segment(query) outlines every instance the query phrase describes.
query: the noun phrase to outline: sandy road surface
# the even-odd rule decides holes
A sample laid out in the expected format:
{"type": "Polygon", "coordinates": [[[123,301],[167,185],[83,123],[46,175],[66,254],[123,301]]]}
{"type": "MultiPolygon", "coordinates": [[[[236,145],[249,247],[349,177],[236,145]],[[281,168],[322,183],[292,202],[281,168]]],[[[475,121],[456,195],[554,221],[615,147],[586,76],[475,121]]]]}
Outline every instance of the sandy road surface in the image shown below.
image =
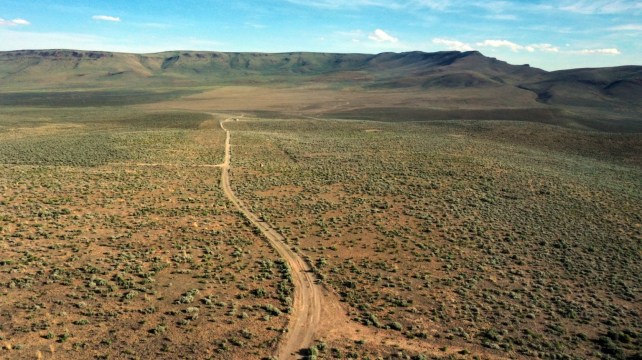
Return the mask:
{"type": "Polygon", "coordinates": [[[258,228],[283,259],[287,261],[291,269],[294,286],[293,310],[288,330],[281,342],[276,355],[280,359],[297,358],[299,350],[310,346],[318,329],[321,320],[323,293],[321,286],[317,285],[308,265],[302,258],[288,247],[283,236],[276,231],[267,223],[263,221],[253,213],[236,197],[231,188],[229,172],[231,155],[230,150],[230,131],[224,128],[224,123],[230,119],[220,122],[221,128],[226,132],[225,151],[224,161],[222,167],[221,186],[226,196],[251,223],[258,228]]]}
{"type": "MultiPolygon", "coordinates": [[[[278,359],[291,359],[302,358],[300,350],[310,347],[315,339],[338,340],[365,340],[370,343],[442,357],[457,354],[463,348],[450,344],[446,347],[436,342],[414,339],[407,339],[383,330],[374,330],[350,320],[336,295],[316,283],[314,276],[308,264],[286,244],[285,238],[264,221],[253,213],[234,194],[231,187],[229,174],[231,154],[230,131],[223,125],[233,119],[227,119],[219,122],[220,128],[226,132],[224,163],[215,165],[221,168],[221,186],[226,196],[251,223],[257,227],[283,259],[287,261],[291,269],[294,288],[294,298],[288,331],[281,339],[276,355],[278,359]]],[[[476,346],[470,347],[491,359],[506,359],[504,355],[476,346]]]]}

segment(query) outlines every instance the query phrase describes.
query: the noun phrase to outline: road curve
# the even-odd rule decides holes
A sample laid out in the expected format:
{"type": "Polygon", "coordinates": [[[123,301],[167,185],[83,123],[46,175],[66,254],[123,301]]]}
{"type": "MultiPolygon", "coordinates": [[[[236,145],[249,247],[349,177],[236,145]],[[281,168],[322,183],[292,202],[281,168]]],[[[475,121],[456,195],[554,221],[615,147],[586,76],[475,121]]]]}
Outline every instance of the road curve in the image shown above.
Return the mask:
{"type": "MultiPolygon", "coordinates": [[[[234,205],[265,237],[271,245],[290,266],[294,285],[294,298],[288,330],[281,339],[275,355],[280,360],[302,358],[299,350],[310,347],[316,338],[327,340],[367,340],[371,343],[441,357],[445,355],[455,355],[463,351],[462,347],[441,343],[417,339],[406,339],[382,330],[368,328],[351,320],[335,294],[324,290],[322,286],[317,284],[308,264],[286,244],[284,237],[253,213],[236,197],[231,188],[229,171],[231,155],[230,132],[223,125],[232,119],[227,119],[219,122],[220,127],[226,134],[224,163],[215,166],[221,167],[221,186],[226,196],[234,205]]],[[[479,354],[487,355],[492,359],[508,359],[499,354],[478,348],[479,354]]]]}
{"type": "Polygon", "coordinates": [[[291,359],[300,357],[299,351],[312,345],[315,334],[319,328],[321,320],[323,293],[321,286],[316,284],[314,276],[306,262],[286,244],[285,238],[268,224],[253,213],[235,195],[231,188],[229,171],[231,154],[230,131],[223,126],[229,119],[220,122],[220,127],[226,132],[225,151],[224,161],[220,166],[222,170],[221,175],[221,186],[226,196],[235,206],[253,225],[257,227],[283,259],[287,261],[291,269],[294,292],[294,296],[290,321],[287,334],[285,333],[279,344],[276,355],[278,359],[291,359]]]}

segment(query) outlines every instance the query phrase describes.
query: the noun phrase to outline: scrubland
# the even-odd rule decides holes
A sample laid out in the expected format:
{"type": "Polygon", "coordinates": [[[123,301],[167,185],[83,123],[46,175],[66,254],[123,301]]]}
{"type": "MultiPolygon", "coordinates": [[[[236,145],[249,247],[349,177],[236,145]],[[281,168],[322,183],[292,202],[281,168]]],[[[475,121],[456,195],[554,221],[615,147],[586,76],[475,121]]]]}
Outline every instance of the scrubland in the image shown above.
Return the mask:
{"type": "Polygon", "coordinates": [[[26,110],[2,112],[0,199],[0,334],[3,358],[109,359],[118,358],[258,358],[270,356],[288,321],[289,299],[292,289],[288,267],[229,204],[219,187],[220,169],[208,166],[223,161],[224,133],[209,115],[182,113],[140,114],[133,111],[106,108],[58,111],[26,110]]]}
{"type": "MultiPolygon", "coordinates": [[[[237,139],[233,185],[238,195],[253,205],[253,211],[268,219],[313,266],[319,282],[338,293],[353,321],[420,343],[436,343],[446,352],[449,347],[463,348],[459,356],[526,358],[639,358],[641,349],[640,258],[642,247],[642,172],[630,156],[605,155],[598,144],[611,135],[563,129],[541,124],[508,122],[452,121],[424,123],[394,123],[318,120],[257,120],[229,124],[237,139]],[[583,143],[602,155],[579,155],[577,143],[583,143]],[[553,134],[561,132],[568,136],[565,145],[558,144],[553,134]]],[[[343,349],[342,356],[384,356],[392,351],[366,338],[355,343],[329,343],[323,348],[343,349]]],[[[334,358],[338,353],[324,352],[321,357],[334,358]]],[[[622,145],[615,141],[610,149],[622,145]]]]}
{"type": "MultiPolygon", "coordinates": [[[[274,354],[293,316],[293,285],[291,268],[226,198],[219,187],[226,135],[218,123],[223,119],[232,139],[230,174],[233,192],[251,211],[285,237],[288,245],[310,264],[318,282],[348,322],[317,332],[314,345],[301,351],[310,358],[450,358],[639,359],[642,355],[642,180],[640,133],[619,134],[534,121],[484,120],[418,121],[398,108],[392,117],[362,122],[357,109],[350,109],[350,120],[341,120],[335,104],[353,104],[331,99],[306,113],[298,98],[288,114],[279,114],[277,102],[243,112],[240,98],[226,114],[224,100],[201,99],[134,106],[137,95],[117,107],[110,96],[87,100],[86,106],[56,107],[32,93],[22,106],[3,106],[0,118],[0,357],[18,359],[268,358],[274,354]]],[[[362,117],[372,118],[371,108],[362,117]]]]}

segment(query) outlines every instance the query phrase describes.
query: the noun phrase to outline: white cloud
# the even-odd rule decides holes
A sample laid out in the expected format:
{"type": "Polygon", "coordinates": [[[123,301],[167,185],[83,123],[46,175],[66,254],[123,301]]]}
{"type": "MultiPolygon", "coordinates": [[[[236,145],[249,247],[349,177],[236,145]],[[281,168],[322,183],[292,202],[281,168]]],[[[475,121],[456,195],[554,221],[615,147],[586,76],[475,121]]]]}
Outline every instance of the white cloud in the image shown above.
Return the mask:
{"type": "Polygon", "coordinates": [[[105,15],[96,15],[91,17],[94,20],[100,21],[119,22],[121,21],[120,17],[109,16],[105,15]]]}
{"type": "Polygon", "coordinates": [[[19,19],[16,19],[12,20],[13,23],[17,25],[30,25],[30,22],[26,20],[18,18],[19,19]]]}
{"type": "Polygon", "coordinates": [[[441,38],[436,38],[431,41],[435,44],[445,46],[448,50],[461,51],[470,51],[474,50],[470,45],[463,42],[458,41],[454,40],[450,40],[441,38]]]}
{"type": "Polygon", "coordinates": [[[609,28],[609,30],[614,31],[642,31],[642,24],[628,24],[624,25],[616,26],[609,28]]]}
{"type": "Polygon", "coordinates": [[[560,48],[551,44],[543,43],[545,44],[534,44],[528,45],[524,48],[528,51],[531,52],[539,51],[552,53],[556,53],[560,52],[560,48]]]}
{"type": "Polygon", "coordinates": [[[492,47],[496,48],[505,47],[510,48],[513,52],[517,52],[521,50],[525,49],[525,47],[507,40],[484,40],[486,41],[476,43],[477,46],[484,47],[492,47]]]}
{"type": "Polygon", "coordinates": [[[370,38],[368,39],[378,42],[382,43],[385,42],[396,43],[400,40],[399,39],[387,33],[383,30],[379,29],[377,29],[367,37],[370,38]]]}
{"type": "Polygon", "coordinates": [[[482,47],[507,48],[514,52],[519,52],[523,51],[532,52],[541,51],[539,52],[558,53],[561,51],[559,47],[547,43],[523,45],[519,44],[506,40],[485,40],[485,41],[476,43],[477,46],[482,47]]]}
{"type": "Polygon", "coordinates": [[[622,53],[616,48],[587,49],[579,50],[562,51],[559,47],[547,43],[539,44],[522,45],[506,40],[485,40],[485,41],[476,43],[477,46],[484,47],[503,48],[507,48],[514,52],[519,52],[523,51],[532,52],[562,53],[571,54],[594,55],[619,55],[622,53]]]}
{"type": "MultiPolygon", "coordinates": [[[[484,48],[505,48],[515,53],[526,52],[533,53],[537,52],[563,54],[599,55],[621,55],[620,49],[615,48],[601,48],[593,49],[571,50],[563,50],[559,47],[552,44],[546,43],[523,45],[506,40],[495,40],[491,39],[475,43],[474,46],[484,48]]],[[[467,43],[459,41],[440,38],[435,38],[432,40],[433,44],[442,45],[446,47],[450,50],[465,51],[472,51],[474,47],[467,43]]]]}
{"type": "Polygon", "coordinates": [[[575,53],[585,55],[591,55],[595,54],[602,55],[619,55],[622,53],[616,48],[605,48],[601,49],[582,49],[584,50],[575,51],[575,53]]]}
{"type": "Polygon", "coordinates": [[[581,1],[575,0],[571,1],[566,1],[559,7],[561,10],[583,14],[614,14],[631,12],[636,11],[642,11],[642,2],[635,0],[579,0],[581,1]]]}
{"type": "Polygon", "coordinates": [[[19,18],[11,20],[7,20],[0,18],[0,26],[23,26],[30,25],[30,22],[24,19],[19,18]]]}

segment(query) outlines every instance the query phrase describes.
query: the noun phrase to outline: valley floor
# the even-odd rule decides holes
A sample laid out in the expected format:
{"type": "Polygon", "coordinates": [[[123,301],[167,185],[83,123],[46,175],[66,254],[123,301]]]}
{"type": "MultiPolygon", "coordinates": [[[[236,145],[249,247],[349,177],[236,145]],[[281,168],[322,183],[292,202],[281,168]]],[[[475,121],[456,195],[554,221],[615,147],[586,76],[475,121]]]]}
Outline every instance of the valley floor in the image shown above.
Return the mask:
{"type": "Polygon", "coordinates": [[[0,358],[214,358],[235,359],[289,357],[293,350],[320,358],[598,358],[637,359],[642,351],[642,264],[642,170],[640,133],[618,134],[532,122],[496,121],[404,121],[402,111],[393,122],[335,119],[328,106],[319,114],[295,107],[282,114],[268,104],[261,109],[223,108],[210,95],[149,105],[66,108],[6,107],[0,109],[0,288],[0,358]]]}

